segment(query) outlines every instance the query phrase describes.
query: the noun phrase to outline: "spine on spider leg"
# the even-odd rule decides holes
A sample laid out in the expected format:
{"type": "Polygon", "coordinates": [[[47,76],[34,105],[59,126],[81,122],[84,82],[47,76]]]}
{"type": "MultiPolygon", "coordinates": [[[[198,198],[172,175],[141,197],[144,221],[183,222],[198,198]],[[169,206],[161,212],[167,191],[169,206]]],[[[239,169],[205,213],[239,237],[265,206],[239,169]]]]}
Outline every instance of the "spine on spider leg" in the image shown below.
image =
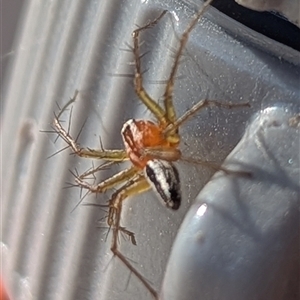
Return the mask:
{"type": "Polygon", "coordinates": [[[59,118],[66,109],[73,103],[74,103],[79,93],[78,89],[77,91],[76,89],[73,96],[61,109],[60,112],[57,116],[57,119],[59,119],[59,118]]]}

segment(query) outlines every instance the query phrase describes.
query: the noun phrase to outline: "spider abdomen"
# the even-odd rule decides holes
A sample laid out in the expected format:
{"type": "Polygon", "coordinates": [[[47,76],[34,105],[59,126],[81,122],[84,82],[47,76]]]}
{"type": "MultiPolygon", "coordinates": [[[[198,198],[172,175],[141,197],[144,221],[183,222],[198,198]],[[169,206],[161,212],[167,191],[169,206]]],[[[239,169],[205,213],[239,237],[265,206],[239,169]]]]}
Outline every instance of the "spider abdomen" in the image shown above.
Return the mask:
{"type": "Polygon", "coordinates": [[[148,161],[144,169],[144,173],[145,177],[151,186],[154,191],[158,194],[158,198],[163,201],[161,202],[169,208],[176,210],[180,207],[181,202],[181,198],[180,181],[178,172],[175,166],[170,162],[162,160],[155,159],[148,161]]]}

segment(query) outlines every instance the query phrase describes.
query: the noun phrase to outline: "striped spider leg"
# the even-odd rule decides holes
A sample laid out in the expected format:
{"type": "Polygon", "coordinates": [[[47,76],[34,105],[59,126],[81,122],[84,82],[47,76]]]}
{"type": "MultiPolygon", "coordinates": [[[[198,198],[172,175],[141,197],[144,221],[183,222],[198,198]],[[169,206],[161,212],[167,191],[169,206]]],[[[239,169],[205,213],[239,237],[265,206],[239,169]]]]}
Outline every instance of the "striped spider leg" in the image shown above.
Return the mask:
{"type": "Polygon", "coordinates": [[[178,42],[179,45],[174,57],[174,62],[168,79],[163,97],[163,105],[160,105],[150,97],[144,87],[141,65],[140,42],[140,33],[156,25],[166,12],[162,12],[156,19],[132,32],[133,42],[133,50],[135,65],[134,88],[139,99],[155,117],[156,121],[131,119],[124,123],[121,132],[125,149],[117,150],[108,150],[104,149],[96,150],[81,147],[62,126],[59,120],[60,113],[54,120],[54,129],[72,150],[75,155],[87,158],[99,159],[109,163],[130,160],[132,166],[97,184],[90,184],[85,181],[87,174],[92,174],[98,169],[76,176],[75,180],[79,187],[85,189],[90,193],[102,193],[111,189],[116,189],[109,200],[108,207],[109,208],[107,222],[112,231],[112,238],[111,251],[119,258],[147,289],[156,300],[158,296],[154,289],[119,250],[118,243],[118,237],[120,232],[128,235],[132,243],[136,244],[134,233],[127,230],[120,224],[123,201],[131,196],[139,194],[152,188],[156,193],[163,204],[169,208],[175,210],[179,208],[181,201],[180,182],[178,172],[173,162],[184,159],[179,149],[180,139],[179,129],[181,125],[204,107],[215,106],[222,108],[247,107],[248,103],[237,104],[227,103],[204,99],[200,101],[180,117],[177,117],[173,101],[174,84],[180,60],[191,32],[204,12],[213,0],[208,0],[194,17],[178,42]]]}

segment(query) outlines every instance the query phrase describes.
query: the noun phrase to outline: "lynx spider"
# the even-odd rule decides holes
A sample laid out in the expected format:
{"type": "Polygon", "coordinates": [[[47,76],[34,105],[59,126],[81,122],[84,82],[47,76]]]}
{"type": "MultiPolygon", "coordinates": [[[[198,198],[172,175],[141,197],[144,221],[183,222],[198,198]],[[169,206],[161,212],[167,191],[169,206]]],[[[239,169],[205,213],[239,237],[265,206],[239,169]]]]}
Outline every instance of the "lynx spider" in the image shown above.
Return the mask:
{"type": "MultiPolygon", "coordinates": [[[[118,188],[112,195],[109,201],[107,223],[112,232],[112,239],[111,250],[143,284],[156,300],[158,296],[156,291],[119,250],[118,245],[118,238],[120,231],[128,236],[132,244],[136,245],[134,233],[127,230],[120,224],[123,201],[129,197],[146,191],[152,188],[157,194],[159,199],[168,207],[174,210],[179,208],[181,200],[179,176],[173,162],[184,158],[179,149],[180,139],[179,129],[182,124],[200,110],[209,106],[215,106],[229,109],[235,107],[247,107],[249,103],[234,104],[205,99],[201,100],[181,116],[177,118],[173,102],[173,93],[174,83],[180,60],[191,32],[204,12],[213,0],[207,0],[197,13],[181,37],[164,93],[163,98],[163,106],[160,105],[149,96],[144,88],[141,67],[141,56],[139,46],[139,36],[141,32],[156,25],[167,12],[163,11],[155,20],[133,31],[133,51],[135,63],[135,72],[134,81],[135,91],[139,99],[150,111],[156,119],[157,123],[147,120],[136,120],[132,119],[125,122],[121,131],[125,148],[120,150],[114,150],[82,148],[63,127],[59,119],[64,110],[74,101],[77,94],[69,101],[55,118],[53,125],[55,131],[67,144],[72,150],[74,154],[80,157],[99,159],[105,161],[104,166],[117,162],[131,161],[132,166],[95,185],[90,184],[85,181],[88,175],[95,173],[103,167],[97,168],[80,175],[76,176],[75,180],[78,186],[86,190],[90,193],[103,193],[114,188],[118,188]]],[[[223,168],[217,167],[218,171],[223,168]]]]}

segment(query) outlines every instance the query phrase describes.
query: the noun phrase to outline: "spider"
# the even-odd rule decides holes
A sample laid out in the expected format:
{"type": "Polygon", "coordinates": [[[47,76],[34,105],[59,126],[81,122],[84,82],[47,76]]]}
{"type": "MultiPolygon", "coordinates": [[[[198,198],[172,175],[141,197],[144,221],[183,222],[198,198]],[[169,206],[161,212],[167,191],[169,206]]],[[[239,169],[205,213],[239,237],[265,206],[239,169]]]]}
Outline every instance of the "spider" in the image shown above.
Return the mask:
{"type": "MultiPolygon", "coordinates": [[[[128,236],[133,245],[137,245],[134,233],[121,226],[122,203],[131,196],[142,193],[150,189],[154,190],[163,204],[170,209],[177,210],[180,206],[181,201],[180,182],[179,175],[174,162],[184,158],[179,148],[181,137],[179,133],[180,126],[201,109],[210,106],[215,106],[229,109],[235,107],[248,107],[248,103],[237,104],[227,103],[204,99],[200,101],[187,111],[181,117],[177,117],[173,101],[173,95],[174,83],[180,60],[191,32],[204,12],[213,0],[208,0],[197,13],[181,37],[177,51],[174,57],[174,62],[165,89],[162,106],[150,97],[144,87],[141,67],[140,40],[140,33],[156,25],[167,11],[163,11],[157,18],[144,26],[134,30],[132,34],[135,69],[134,83],[135,91],[139,99],[155,117],[156,121],[130,119],[124,123],[121,132],[124,144],[124,149],[116,150],[107,150],[102,147],[98,150],[87,148],[82,148],[63,127],[59,119],[61,115],[70,104],[75,101],[78,92],[76,92],[74,98],[69,101],[55,118],[53,124],[55,132],[62,138],[77,156],[102,160],[106,162],[99,167],[75,176],[76,184],[90,193],[103,193],[108,190],[115,189],[108,203],[107,225],[112,231],[112,239],[111,250],[113,254],[119,258],[150,292],[154,298],[158,298],[157,292],[126,258],[120,251],[118,245],[118,236],[120,232],[128,236]],[[132,163],[130,167],[97,184],[91,184],[86,181],[87,176],[93,174],[114,162],[123,162],[128,160],[132,163]]],[[[218,166],[218,170],[223,169],[218,166]]]]}

